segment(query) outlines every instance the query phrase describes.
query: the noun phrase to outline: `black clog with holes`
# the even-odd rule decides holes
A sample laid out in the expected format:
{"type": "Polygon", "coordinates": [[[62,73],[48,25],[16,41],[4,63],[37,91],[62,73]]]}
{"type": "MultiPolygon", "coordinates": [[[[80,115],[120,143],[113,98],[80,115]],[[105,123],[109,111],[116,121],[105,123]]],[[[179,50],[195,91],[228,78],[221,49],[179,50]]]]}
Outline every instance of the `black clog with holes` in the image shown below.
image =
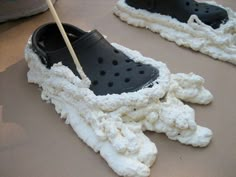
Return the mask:
{"type": "Polygon", "coordinates": [[[190,16],[194,14],[198,16],[201,21],[210,26],[213,28],[217,28],[223,23],[227,22],[228,18],[227,11],[217,6],[212,5],[205,3],[200,3],[193,0],[125,0],[128,5],[138,9],[144,9],[153,13],[159,13],[164,15],[168,15],[179,20],[180,22],[184,22],[187,23],[187,22],[190,17],[190,16]]]}
{"type": "Polygon", "coordinates": [[[226,8],[212,1],[210,2],[197,2],[193,0],[119,0],[114,9],[114,14],[118,16],[121,20],[126,22],[131,25],[138,27],[143,27],[149,29],[154,32],[160,33],[161,36],[166,39],[174,42],[178,45],[191,48],[196,51],[199,51],[216,59],[230,62],[236,65],[236,52],[235,39],[234,37],[236,33],[236,13],[229,8],[226,8]]]}
{"type": "MultiPolygon", "coordinates": [[[[136,91],[142,88],[151,86],[153,81],[157,79],[159,75],[159,71],[150,65],[146,65],[139,62],[135,62],[128,57],[123,53],[115,48],[96,30],[90,32],[86,32],[73,26],[68,24],[64,24],[65,31],[66,31],[75,51],[79,58],[79,60],[85,73],[92,82],[90,89],[97,95],[118,94],[125,92],[129,92],[136,91]]],[[[57,24],[47,24],[40,27],[33,33],[32,40],[32,47],[37,54],[41,57],[43,63],[49,68],[54,64],[60,62],[71,69],[75,75],[79,76],[72,58],[56,25],[57,24]]]]}

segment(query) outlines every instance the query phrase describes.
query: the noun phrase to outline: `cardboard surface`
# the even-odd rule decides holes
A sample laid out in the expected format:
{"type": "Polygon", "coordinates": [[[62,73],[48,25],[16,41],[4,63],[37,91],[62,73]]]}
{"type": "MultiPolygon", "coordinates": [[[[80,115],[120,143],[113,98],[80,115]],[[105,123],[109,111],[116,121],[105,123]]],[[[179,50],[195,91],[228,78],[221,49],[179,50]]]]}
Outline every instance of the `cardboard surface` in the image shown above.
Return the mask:
{"type": "MultiPolygon", "coordinates": [[[[89,0],[85,1],[79,0],[72,0],[64,1],[60,0],[56,5],[57,10],[63,21],[76,25],[85,30],[91,30],[95,28],[107,36],[110,42],[116,42],[132,49],[138,50],[146,56],[165,62],[173,73],[180,72],[193,72],[204,77],[206,81],[205,85],[213,94],[215,98],[212,104],[205,106],[192,105],[196,112],[196,120],[198,124],[208,127],[213,130],[214,135],[213,140],[207,148],[193,148],[168,139],[165,135],[148,132],[148,137],[156,144],[159,151],[158,158],[151,170],[151,177],[235,177],[236,171],[236,105],[236,97],[235,93],[236,81],[236,67],[228,63],[217,61],[209,57],[178,46],[163,39],[158,35],[144,29],[132,27],[122,22],[111,13],[116,0],[89,0]]],[[[4,70],[7,66],[11,66],[5,71],[0,74],[0,103],[3,107],[3,115],[0,119],[0,177],[73,177],[77,176],[86,177],[96,176],[101,177],[107,176],[112,177],[117,177],[102,158],[87,146],[78,138],[69,125],[64,124],[55,111],[53,105],[43,102],[40,97],[40,89],[35,85],[27,83],[26,74],[28,69],[23,57],[23,50],[29,36],[37,26],[52,20],[51,15],[47,12],[40,15],[14,22],[0,24],[0,69],[4,70]]],[[[217,0],[219,2],[236,10],[236,3],[232,0],[217,0]]]]}

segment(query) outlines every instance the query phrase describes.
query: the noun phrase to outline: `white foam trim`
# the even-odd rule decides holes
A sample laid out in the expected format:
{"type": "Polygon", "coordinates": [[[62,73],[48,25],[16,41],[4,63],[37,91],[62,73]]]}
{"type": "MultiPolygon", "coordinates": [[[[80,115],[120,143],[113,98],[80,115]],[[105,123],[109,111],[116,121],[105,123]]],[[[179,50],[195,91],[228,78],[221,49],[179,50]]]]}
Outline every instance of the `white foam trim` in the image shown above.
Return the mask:
{"type": "Polygon", "coordinates": [[[208,145],[212,137],[212,133],[209,129],[198,126],[195,122],[194,110],[181,102],[178,98],[202,104],[207,104],[213,99],[212,95],[203,86],[204,81],[192,73],[171,75],[165,64],[143,56],[139,52],[129,49],[117,44],[111,44],[125,54],[131,59],[146,64],[150,64],[159,69],[159,78],[155,81],[153,88],[144,88],[136,92],[124,93],[119,95],[115,94],[101,96],[97,96],[89,89],[87,84],[74,75],[70,69],[60,63],[52,65],[51,69],[47,69],[41,62],[39,57],[32,49],[30,38],[25,50],[25,58],[29,67],[29,71],[27,74],[28,82],[38,84],[42,89],[41,95],[42,99],[55,105],[55,109],[62,117],[66,119],[66,123],[70,124],[79,137],[96,152],[100,152],[101,156],[105,159],[110,167],[120,176],[141,177],[149,176],[150,172],[150,166],[154,163],[157,153],[157,147],[143,133],[144,130],[151,130],[160,133],[165,133],[171,140],[177,140],[182,143],[199,147],[203,147],[208,145]],[[202,95],[201,97],[207,98],[204,103],[202,101],[198,95],[202,95]],[[185,83],[190,82],[191,84],[185,83]]]}
{"type": "Polygon", "coordinates": [[[212,4],[223,8],[227,11],[229,18],[228,22],[226,24],[222,25],[218,29],[214,29],[206,25],[200,21],[196,15],[192,15],[188,21],[188,23],[182,23],[175,19],[169,16],[156,13],[151,13],[145,10],[140,9],[136,9],[127,5],[124,0],[119,0],[116,5],[114,9],[114,14],[118,16],[121,20],[126,22],[131,25],[138,27],[143,27],[151,30],[151,31],[159,33],[162,37],[170,41],[174,42],[178,45],[188,47],[194,50],[210,56],[213,58],[232,63],[236,65],[236,13],[232,9],[223,7],[215,2],[211,1],[206,3],[212,4]]]}

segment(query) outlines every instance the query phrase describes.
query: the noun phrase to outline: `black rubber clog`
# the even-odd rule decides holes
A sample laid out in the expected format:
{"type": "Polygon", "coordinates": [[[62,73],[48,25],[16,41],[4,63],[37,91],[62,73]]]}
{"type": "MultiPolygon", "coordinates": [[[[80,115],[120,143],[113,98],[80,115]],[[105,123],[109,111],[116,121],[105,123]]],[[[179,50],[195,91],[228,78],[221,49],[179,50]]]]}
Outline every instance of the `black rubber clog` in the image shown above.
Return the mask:
{"type": "Polygon", "coordinates": [[[186,23],[191,15],[195,14],[204,23],[210,26],[215,29],[220,27],[220,25],[226,23],[228,20],[228,16],[227,11],[219,7],[205,3],[200,3],[193,0],[125,0],[128,5],[133,7],[137,9],[144,9],[150,12],[155,13],[159,13],[164,15],[168,15],[182,22],[186,23]]]}
{"type": "MultiPolygon", "coordinates": [[[[88,76],[92,83],[90,88],[96,95],[117,94],[136,91],[144,87],[151,86],[153,81],[157,79],[160,71],[152,66],[134,62],[123,53],[115,48],[96,30],[90,32],[86,32],[74,26],[67,24],[63,24],[66,32],[79,59],[85,73],[88,76]]],[[[38,28],[32,35],[32,47],[35,53],[40,57],[43,64],[49,69],[56,63],[60,62],[64,65],[69,67],[75,75],[79,76],[72,58],[55,23],[49,23],[51,24],[46,24],[38,28]]]]}

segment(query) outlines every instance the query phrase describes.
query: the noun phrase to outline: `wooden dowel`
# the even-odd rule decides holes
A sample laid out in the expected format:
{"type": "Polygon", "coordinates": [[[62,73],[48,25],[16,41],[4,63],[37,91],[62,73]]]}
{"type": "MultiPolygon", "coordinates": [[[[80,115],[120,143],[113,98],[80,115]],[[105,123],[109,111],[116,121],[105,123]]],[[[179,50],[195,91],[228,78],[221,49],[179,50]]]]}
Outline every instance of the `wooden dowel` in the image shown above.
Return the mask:
{"type": "Polygon", "coordinates": [[[76,66],[76,68],[81,77],[82,80],[88,80],[88,78],[84,72],[81,65],[80,64],[76,54],[75,53],[75,52],[72,46],[70,41],[69,41],[68,37],[60,20],[52,3],[51,0],[46,0],[47,3],[51,13],[58,27],[63,38],[70,53],[76,66]]]}

